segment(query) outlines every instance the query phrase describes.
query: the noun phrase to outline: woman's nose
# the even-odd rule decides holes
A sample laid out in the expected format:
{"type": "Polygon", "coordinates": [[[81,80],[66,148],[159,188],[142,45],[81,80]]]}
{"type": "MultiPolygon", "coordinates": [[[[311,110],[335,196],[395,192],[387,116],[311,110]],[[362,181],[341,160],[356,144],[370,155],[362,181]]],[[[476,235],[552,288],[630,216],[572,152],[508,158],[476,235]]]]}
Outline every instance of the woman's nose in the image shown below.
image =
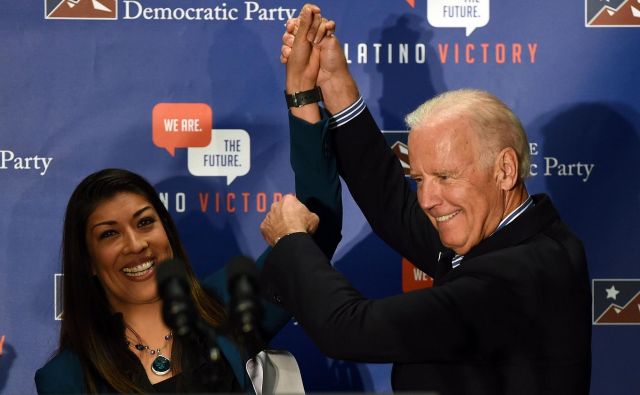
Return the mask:
{"type": "Polygon", "coordinates": [[[139,253],[150,246],[147,241],[139,235],[134,232],[128,232],[125,238],[125,245],[123,249],[123,254],[132,254],[139,253]]]}

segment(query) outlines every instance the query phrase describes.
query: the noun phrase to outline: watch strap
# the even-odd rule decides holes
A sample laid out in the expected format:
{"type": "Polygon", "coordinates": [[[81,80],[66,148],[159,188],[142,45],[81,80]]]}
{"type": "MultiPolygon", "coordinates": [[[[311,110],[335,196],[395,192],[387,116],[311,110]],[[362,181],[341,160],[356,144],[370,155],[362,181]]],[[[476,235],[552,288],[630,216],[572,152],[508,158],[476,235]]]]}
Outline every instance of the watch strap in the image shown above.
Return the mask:
{"type": "Polygon", "coordinates": [[[320,88],[321,87],[317,86],[310,90],[299,92],[295,92],[292,94],[288,94],[285,90],[285,97],[288,108],[295,107],[299,107],[303,106],[307,104],[315,103],[323,100],[322,93],[320,88]]]}

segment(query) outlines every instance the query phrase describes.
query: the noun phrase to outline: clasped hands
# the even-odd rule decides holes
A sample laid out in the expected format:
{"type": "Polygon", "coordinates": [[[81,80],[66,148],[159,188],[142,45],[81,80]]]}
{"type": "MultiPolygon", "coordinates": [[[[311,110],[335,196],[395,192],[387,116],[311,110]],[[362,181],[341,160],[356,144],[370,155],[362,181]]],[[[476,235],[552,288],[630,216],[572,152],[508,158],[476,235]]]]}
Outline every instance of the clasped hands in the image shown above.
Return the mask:
{"type": "Polygon", "coordinates": [[[352,104],[359,96],[356,85],[351,76],[342,47],[334,34],[336,27],[335,22],[321,17],[320,8],[311,4],[305,4],[301,10],[299,17],[288,20],[282,39],[282,44],[280,58],[281,62],[286,65],[286,89],[287,93],[306,91],[318,86],[322,89],[326,109],[331,113],[336,113],[352,104]]]}

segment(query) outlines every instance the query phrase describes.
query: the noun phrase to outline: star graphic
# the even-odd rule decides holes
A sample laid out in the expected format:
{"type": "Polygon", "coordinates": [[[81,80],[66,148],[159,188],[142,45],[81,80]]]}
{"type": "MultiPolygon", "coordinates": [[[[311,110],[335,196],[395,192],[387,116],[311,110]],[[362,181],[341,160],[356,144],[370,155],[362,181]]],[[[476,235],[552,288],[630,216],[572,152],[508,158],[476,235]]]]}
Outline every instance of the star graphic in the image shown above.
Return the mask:
{"type": "Polygon", "coordinates": [[[611,299],[616,300],[617,294],[621,291],[616,290],[614,285],[613,284],[610,288],[606,289],[607,295],[606,299],[611,299]]]}

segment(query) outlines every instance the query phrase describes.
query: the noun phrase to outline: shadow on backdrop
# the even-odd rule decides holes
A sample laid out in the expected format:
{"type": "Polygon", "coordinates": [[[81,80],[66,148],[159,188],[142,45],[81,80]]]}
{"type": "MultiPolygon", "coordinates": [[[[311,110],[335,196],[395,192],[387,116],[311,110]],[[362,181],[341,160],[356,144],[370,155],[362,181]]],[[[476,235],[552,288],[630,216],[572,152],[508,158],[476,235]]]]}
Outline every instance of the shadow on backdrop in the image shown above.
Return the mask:
{"type": "MultiPolygon", "coordinates": [[[[243,24],[225,24],[220,33],[211,39],[207,60],[207,67],[210,78],[214,123],[214,128],[244,128],[250,133],[252,149],[265,149],[275,143],[288,144],[287,112],[283,96],[283,87],[284,67],[279,62],[279,55],[281,31],[268,38],[243,24]],[[227,37],[242,38],[241,44],[242,50],[229,51],[229,47],[238,43],[228,41],[227,37]],[[266,104],[281,103],[279,116],[275,114],[282,124],[274,120],[273,108],[266,104]],[[225,53],[225,60],[220,62],[219,55],[225,53]],[[239,99],[229,100],[233,96],[239,97],[239,99]]],[[[289,168],[288,155],[272,155],[271,159],[283,159],[280,164],[289,168]]],[[[252,167],[251,174],[256,171],[252,167]]]]}
{"type": "Polygon", "coordinates": [[[613,275],[633,272],[640,277],[640,266],[629,264],[640,256],[640,241],[638,230],[640,219],[640,144],[640,115],[628,106],[608,103],[582,103],[549,115],[539,122],[543,141],[543,158],[532,157],[539,162],[539,176],[543,174],[546,187],[562,217],[585,243],[590,270],[592,277],[613,275]],[[594,164],[588,179],[585,165],[594,164]],[[581,168],[570,164],[582,164],[582,174],[578,174],[581,168]]]}
{"type": "Polygon", "coordinates": [[[209,212],[205,213],[200,211],[199,201],[194,202],[202,193],[210,193],[208,205],[213,206],[213,195],[216,190],[225,191],[223,178],[216,178],[216,182],[208,178],[206,182],[196,177],[184,177],[170,178],[160,181],[154,185],[157,191],[167,193],[169,201],[169,211],[178,229],[182,243],[186,250],[193,269],[199,278],[203,278],[225,265],[231,258],[242,253],[234,232],[232,215],[213,213],[212,207],[206,207],[209,212]],[[186,211],[180,214],[176,213],[177,193],[183,193],[189,200],[186,211]],[[216,183],[221,183],[220,189],[216,187],[216,183]]]}
{"type": "Polygon", "coordinates": [[[369,63],[364,70],[370,75],[371,97],[366,99],[370,100],[374,97],[379,97],[378,103],[382,119],[379,126],[384,130],[402,130],[406,128],[403,120],[405,115],[411,112],[428,99],[445,89],[443,79],[441,65],[433,60],[437,59],[436,51],[429,44],[433,37],[433,32],[427,29],[425,20],[415,15],[391,15],[385,20],[383,28],[372,30],[369,36],[369,43],[380,43],[380,62],[374,66],[369,63]],[[400,63],[400,51],[398,45],[392,45],[392,58],[390,63],[387,44],[397,43],[407,44],[407,63],[400,63]],[[417,58],[425,59],[424,63],[417,63],[417,58]]]}
{"type": "Polygon", "coordinates": [[[0,392],[1,394],[7,383],[10,371],[13,364],[17,357],[15,350],[8,340],[5,340],[3,348],[3,353],[0,357],[0,392]]]}
{"type": "MultiPolygon", "coordinates": [[[[539,121],[544,141],[544,160],[541,165],[560,163],[569,164],[573,163],[594,164],[591,174],[585,182],[583,176],[558,175],[559,166],[550,169],[544,179],[546,186],[561,216],[584,242],[586,249],[591,278],[640,279],[640,238],[638,228],[640,221],[640,144],[640,114],[630,107],[614,103],[582,103],[552,114],[539,121]]],[[[633,393],[633,389],[624,386],[636,381],[635,372],[628,370],[628,361],[636,359],[640,352],[640,344],[637,340],[640,333],[640,325],[612,326],[593,326],[592,353],[592,374],[591,393],[633,393]]]]}

